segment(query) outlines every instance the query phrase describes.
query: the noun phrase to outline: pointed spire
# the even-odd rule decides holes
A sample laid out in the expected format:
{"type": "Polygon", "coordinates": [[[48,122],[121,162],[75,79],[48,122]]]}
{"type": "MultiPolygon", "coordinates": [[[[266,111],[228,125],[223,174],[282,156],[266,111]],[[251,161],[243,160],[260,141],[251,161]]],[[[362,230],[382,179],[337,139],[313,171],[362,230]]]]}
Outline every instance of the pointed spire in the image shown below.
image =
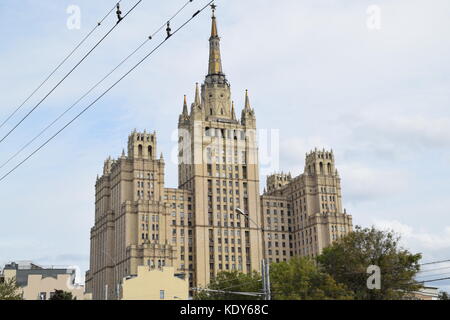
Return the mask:
{"type": "Polygon", "coordinates": [[[217,7],[215,4],[213,4],[211,5],[212,11],[212,23],[211,34],[211,38],[216,37],[218,37],[218,32],[215,14],[215,11],[217,7]]]}
{"type": "Polygon", "coordinates": [[[200,99],[199,84],[197,83],[196,82],[195,98],[195,104],[198,106],[200,106],[201,102],[200,99]]]}
{"type": "Polygon", "coordinates": [[[212,22],[210,42],[210,49],[209,64],[208,75],[223,75],[220,48],[220,39],[218,35],[217,23],[216,19],[215,14],[216,5],[212,5],[211,7],[213,11],[212,18],[212,22]]]}
{"type": "Polygon", "coordinates": [[[248,94],[248,90],[246,90],[245,105],[245,109],[247,110],[251,109],[249,96],[248,94]]]}
{"type": "Polygon", "coordinates": [[[188,115],[187,98],[186,95],[184,95],[184,100],[183,111],[183,115],[186,116],[188,115]]]}
{"type": "Polygon", "coordinates": [[[232,115],[232,119],[235,120],[236,120],[236,116],[235,112],[234,101],[232,101],[232,111],[231,109],[232,115]]]}

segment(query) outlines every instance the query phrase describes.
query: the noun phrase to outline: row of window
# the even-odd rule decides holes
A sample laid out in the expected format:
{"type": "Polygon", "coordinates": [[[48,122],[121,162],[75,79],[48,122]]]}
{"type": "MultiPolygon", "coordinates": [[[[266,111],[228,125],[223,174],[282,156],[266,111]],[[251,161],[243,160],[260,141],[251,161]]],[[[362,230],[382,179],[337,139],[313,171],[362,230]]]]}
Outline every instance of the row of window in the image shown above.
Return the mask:
{"type": "Polygon", "coordinates": [[[212,128],[206,127],[205,130],[205,136],[210,137],[215,137],[232,139],[236,139],[245,140],[246,132],[241,130],[231,130],[219,128],[212,128]]]}
{"type": "Polygon", "coordinates": [[[135,173],[135,177],[139,179],[147,179],[154,180],[155,176],[153,172],[148,172],[146,173],[142,171],[136,171],[135,173]]]}

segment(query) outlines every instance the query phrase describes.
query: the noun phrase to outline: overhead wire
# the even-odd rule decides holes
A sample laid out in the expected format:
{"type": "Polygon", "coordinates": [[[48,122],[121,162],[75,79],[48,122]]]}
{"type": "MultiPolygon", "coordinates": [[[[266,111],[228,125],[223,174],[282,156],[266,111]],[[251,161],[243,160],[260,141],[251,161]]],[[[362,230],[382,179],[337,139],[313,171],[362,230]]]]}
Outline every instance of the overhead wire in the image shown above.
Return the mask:
{"type": "MultiPolygon", "coordinates": [[[[133,56],[164,28],[166,25],[165,21],[161,27],[160,27],[143,41],[141,44],[126,57],[115,67],[85,93],[74,103],[69,107],[54,120],[23,146],[14,154],[4,162],[0,166],[0,170],[4,167],[14,159],[24,150],[41,136],[57,122],[77,105],[95,89],[101,84],[108,78],[119,68],[133,56]]],[[[193,2],[195,0],[188,0],[178,11],[167,20],[169,22],[176,18],[187,6],[188,4],[193,2]]]]}
{"type": "MultiPolygon", "coordinates": [[[[0,124],[0,128],[2,128],[21,108],[34,96],[37,91],[45,85],[48,81],[77,50],[87,41],[90,37],[101,25],[109,16],[114,10],[116,7],[116,3],[111,10],[98,22],[97,22],[95,26],[74,48],[51,72],[38,86],[11,114],[0,124]]],[[[117,4],[121,4],[122,0],[119,0],[117,4]]]]}
{"type": "Polygon", "coordinates": [[[55,85],[27,114],[4,136],[0,140],[0,144],[13,132],[19,127],[21,123],[27,119],[46,99],[65,81],[92,52],[109,36],[120,23],[124,19],[144,0],[139,0],[112,28],[95,44],[93,48],[92,47],[75,66],[55,85]]]}
{"type": "Polygon", "coordinates": [[[106,90],[90,104],[86,107],[59,130],[36,149],[23,160],[0,178],[0,182],[2,181],[39,151],[69,126],[82,115],[94,105],[118,84],[137,68],[145,61],[174,35],[180,31],[211,4],[216,0],[211,0],[203,7],[197,11],[186,21],[179,27],[170,35],[169,35],[152,50],[143,58],[121,77],[115,82],[106,90]]]}

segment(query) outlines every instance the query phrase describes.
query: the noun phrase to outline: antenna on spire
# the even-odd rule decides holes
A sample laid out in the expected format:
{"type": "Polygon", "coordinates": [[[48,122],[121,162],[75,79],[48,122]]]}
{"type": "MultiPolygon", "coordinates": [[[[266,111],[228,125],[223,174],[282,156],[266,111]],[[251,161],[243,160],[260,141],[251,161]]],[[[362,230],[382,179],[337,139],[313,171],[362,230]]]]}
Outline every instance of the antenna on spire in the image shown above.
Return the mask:
{"type": "Polygon", "coordinates": [[[214,3],[211,4],[212,13],[212,17],[215,18],[215,12],[217,7],[218,6],[214,3]]]}

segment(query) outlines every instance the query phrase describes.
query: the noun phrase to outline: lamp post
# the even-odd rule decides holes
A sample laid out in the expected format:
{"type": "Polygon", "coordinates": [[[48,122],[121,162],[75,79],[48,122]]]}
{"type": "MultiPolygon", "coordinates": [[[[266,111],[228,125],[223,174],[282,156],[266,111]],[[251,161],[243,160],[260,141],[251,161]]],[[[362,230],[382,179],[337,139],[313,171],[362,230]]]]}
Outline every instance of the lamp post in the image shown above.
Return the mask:
{"type": "MultiPolygon", "coordinates": [[[[271,300],[270,278],[270,267],[268,262],[266,259],[262,258],[261,262],[262,276],[263,290],[265,294],[265,299],[267,300],[271,300]]],[[[235,210],[237,214],[244,216],[248,221],[253,222],[257,229],[258,233],[260,229],[258,225],[254,220],[250,218],[249,214],[246,214],[243,209],[237,208],[235,210]]],[[[261,227],[262,236],[261,237],[263,249],[263,257],[264,255],[264,238],[263,234],[265,230],[261,227]]]]}
{"type": "MultiPolygon", "coordinates": [[[[114,266],[114,271],[115,283],[117,280],[116,291],[116,299],[119,300],[120,287],[120,283],[118,277],[115,258],[114,260],[111,255],[106,252],[105,250],[101,249],[101,250],[105,256],[106,256],[113,262],[114,266]]],[[[106,283],[105,288],[105,300],[108,300],[108,292],[107,294],[108,289],[108,285],[106,283]]]]}

